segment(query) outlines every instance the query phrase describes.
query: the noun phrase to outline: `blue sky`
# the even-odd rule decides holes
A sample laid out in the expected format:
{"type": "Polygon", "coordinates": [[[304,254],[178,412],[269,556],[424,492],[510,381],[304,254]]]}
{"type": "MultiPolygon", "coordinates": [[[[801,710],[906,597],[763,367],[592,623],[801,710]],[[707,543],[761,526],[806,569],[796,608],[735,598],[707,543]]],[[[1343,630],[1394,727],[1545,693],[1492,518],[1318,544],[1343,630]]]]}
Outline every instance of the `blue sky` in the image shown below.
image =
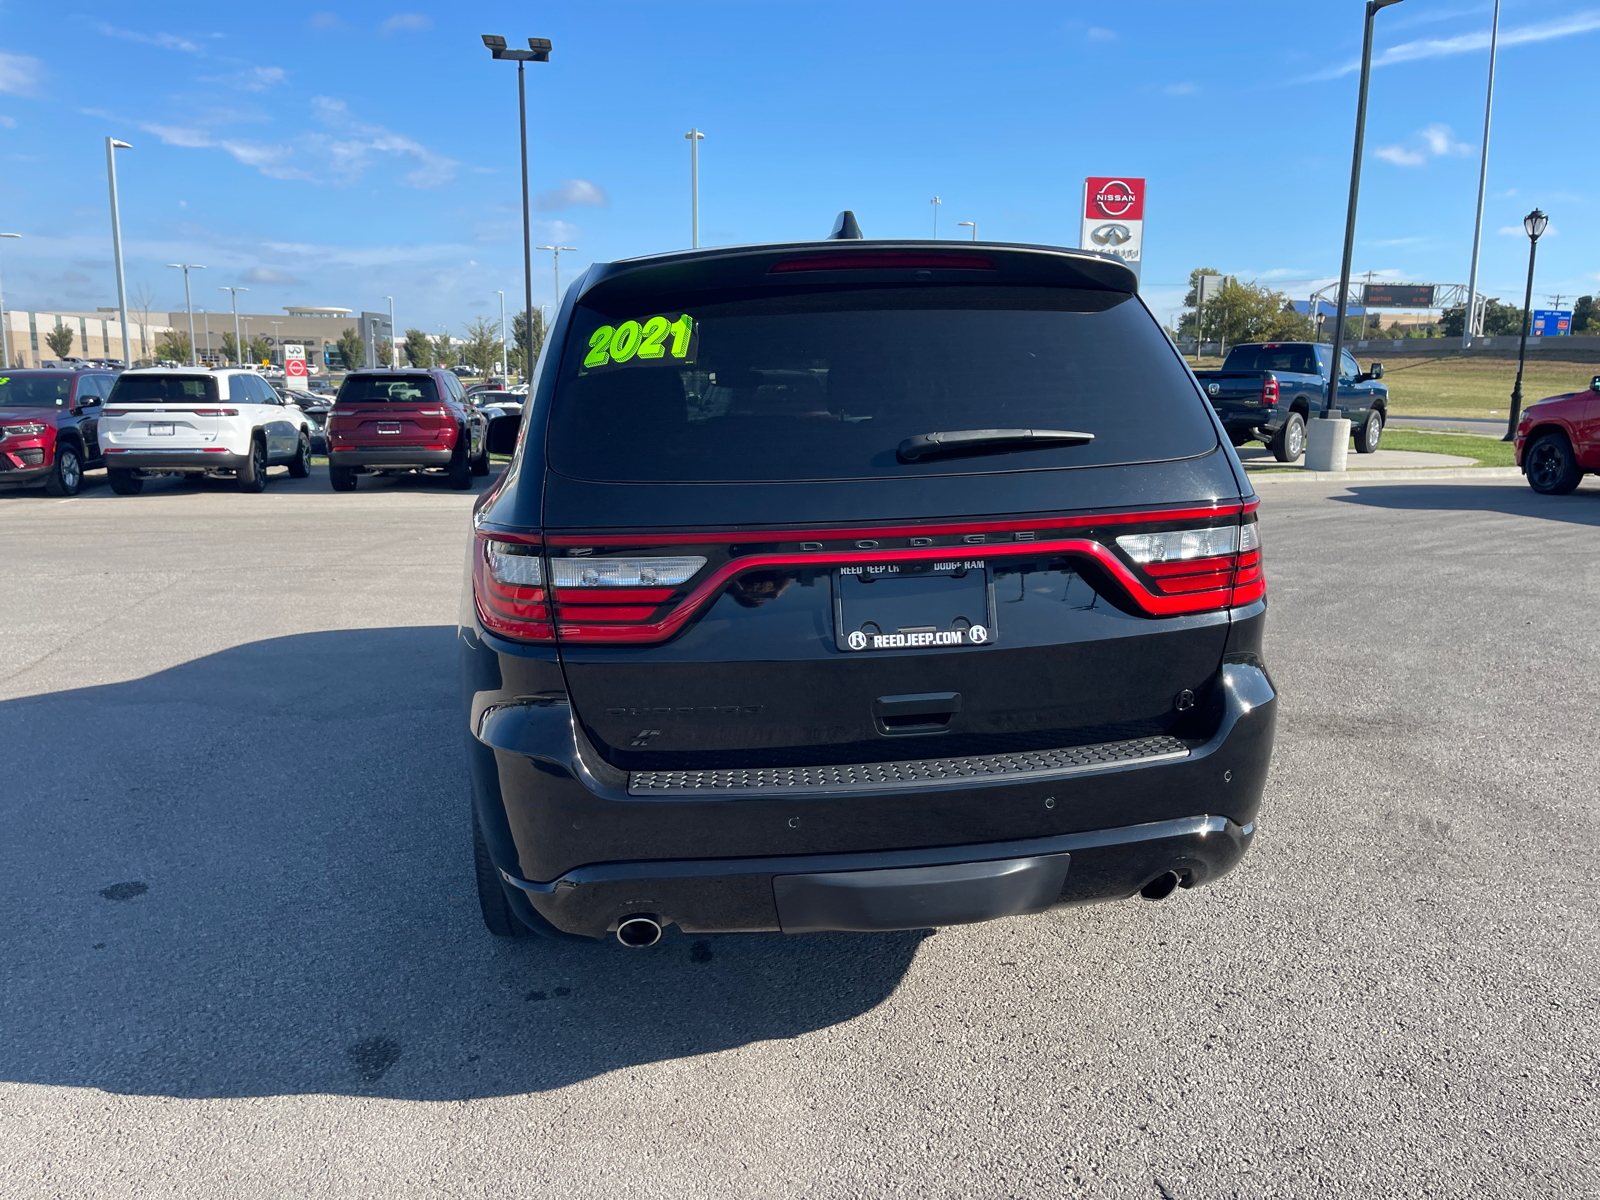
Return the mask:
{"type": "MultiPolygon", "coordinates": [[[[535,243],[564,243],[564,281],[587,263],[682,247],[689,242],[688,128],[702,128],[701,242],[716,244],[820,237],[840,208],[854,208],[868,236],[929,236],[938,193],[941,236],[974,219],[983,239],[1076,245],[1082,179],[1091,173],[1148,177],[1144,294],[1162,317],[1176,309],[1190,268],[1203,264],[1303,295],[1338,271],[1362,24],[1359,1],[1077,4],[616,3],[578,6],[369,4],[279,5],[36,3],[0,0],[0,229],[26,236],[0,243],[7,308],[86,308],[115,303],[102,139],[110,133],[134,144],[118,158],[127,277],[154,289],[157,307],[182,308],[181,277],[164,262],[201,262],[196,304],[225,309],[222,283],[249,286],[240,306],[259,313],[293,303],[380,309],[393,294],[401,325],[450,326],[515,305],[522,281],[514,66],[490,61],[479,34],[551,37],[553,62],[528,69],[535,243]]],[[[1355,270],[1393,281],[1465,282],[1482,127],[1489,3],[1409,0],[1380,14],[1355,270]]],[[[1519,220],[1536,203],[1551,215],[1535,296],[1600,292],[1600,155],[1595,154],[1594,64],[1600,57],[1600,9],[1504,0],[1481,277],[1488,293],[1520,302],[1527,247],[1519,220]]],[[[535,255],[535,304],[554,296],[549,254],[535,255]]]]}

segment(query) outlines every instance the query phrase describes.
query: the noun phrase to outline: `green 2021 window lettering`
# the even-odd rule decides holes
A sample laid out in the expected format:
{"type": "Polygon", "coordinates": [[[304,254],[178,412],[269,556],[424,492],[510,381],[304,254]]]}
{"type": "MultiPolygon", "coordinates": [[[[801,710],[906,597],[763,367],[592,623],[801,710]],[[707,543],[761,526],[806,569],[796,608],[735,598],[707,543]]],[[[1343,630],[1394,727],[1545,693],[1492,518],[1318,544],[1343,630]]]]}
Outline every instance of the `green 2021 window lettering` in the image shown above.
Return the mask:
{"type": "Polygon", "coordinates": [[[649,365],[659,362],[694,363],[699,331],[690,314],[654,314],[642,320],[627,320],[615,326],[603,325],[590,334],[588,352],[583,361],[581,373],[616,367],[649,365]]]}

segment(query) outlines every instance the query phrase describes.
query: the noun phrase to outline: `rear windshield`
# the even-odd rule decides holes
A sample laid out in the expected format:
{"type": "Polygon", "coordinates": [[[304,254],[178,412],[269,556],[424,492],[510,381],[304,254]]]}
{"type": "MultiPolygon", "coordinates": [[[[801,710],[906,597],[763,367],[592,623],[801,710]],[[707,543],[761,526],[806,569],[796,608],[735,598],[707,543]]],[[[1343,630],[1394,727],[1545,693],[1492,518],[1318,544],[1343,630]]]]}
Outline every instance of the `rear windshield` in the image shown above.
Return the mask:
{"type": "Polygon", "coordinates": [[[16,374],[6,375],[0,365],[0,408],[15,407],[42,408],[65,407],[71,398],[74,377],[66,374],[16,374]]]}
{"type": "Polygon", "coordinates": [[[1227,371],[1278,371],[1314,375],[1319,373],[1310,344],[1287,344],[1283,345],[1248,345],[1236,347],[1227,354],[1222,370],[1227,371]]]}
{"type": "Polygon", "coordinates": [[[660,304],[651,312],[577,310],[561,364],[549,438],[551,467],[569,477],[600,481],[683,482],[838,479],[963,474],[1160,461],[1205,454],[1218,444],[1210,417],[1164,334],[1136,299],[1115,293],[1046,288],[929,287],[914,289],[864,289],[660,304]],[[1087,445],[900,462],[895,452],[901,441],[920,433],[999,428],[1072,430],[1095,434],[1087,445]]]}
{"type": "Polygon", "coordinates": [[[119,376],[112,390],[109,403],[172,402],[181,403],[201,401],[214,402],[218,399],[217,377],[210,375],[140,375],[124,374],[119,376]]]}
{"type": "Polygon", "coordinates": [[[361,375],[348,377],[342,385],[337,397],[337,402],[375,402],[405,404],[438,403],[439,395],[435,380],[430,376],[409,376],[361,375]]]}

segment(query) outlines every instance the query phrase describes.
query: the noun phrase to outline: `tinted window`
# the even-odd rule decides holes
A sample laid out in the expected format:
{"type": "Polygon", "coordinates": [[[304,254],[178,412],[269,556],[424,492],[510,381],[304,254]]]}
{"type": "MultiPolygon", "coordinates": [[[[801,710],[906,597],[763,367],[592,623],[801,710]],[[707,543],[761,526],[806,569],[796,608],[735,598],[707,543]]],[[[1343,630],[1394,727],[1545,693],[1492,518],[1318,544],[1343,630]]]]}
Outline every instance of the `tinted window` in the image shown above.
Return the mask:
{"type": "Polygon", "coordinates": [[[1226,371],[1278,371],[1314,375],[1318,373],[1311,346],[1307,344],[1288,344],[1284,345],[1248,345],[1237,347],[1229,352],[1222,368],[1226,371]]]}
{"type": "Polygon", "coordinates": [[[1342,376],[1347,376],[1352,378],[1360,373],[1359,367],[1353,356],[1347,351],[1341,351],[1342,376]]]}
{"type": "Polygon", "coordinates": [[[217,379],[211,375],[144,375],[124,374],[118,378],[112,390],[111,400],[116,403],[166,402],[191,403],[198,401],[216,402],[218,396],[217,379]]]}
{"type": "Polygon", "coordinates": [[[363,374],[347,377],[338,393],[338,402],[379,402],[408,404],[437,403],[440,398],[435,379],[429,375],[396,375],[363,374]]]}
{"type": "Polygon", "coordinates": [[[73,376],[54,371],[37,373],[15,372],[6,375],[0,367],[0,407],[65,407],[72,393],[73,376]]]}
{"type": "Polygon", "coordinates": [[[1137,299],[1114,293],[1037,288],[932,287],[916,289],[868,289],[654,305],[651,312],[604,313],[580,307],[566,342],[550,429],[551,465],[568,476],[605,481],[707,481],[832,479],[958,474],[1165,460],[1203,454],[1217,445],[1209,416],[1169,343],[1137,299]],[[1091,444],[902,463],[895,454],[900,441],[916,434],[981,428],[1062,429],[1094,433],[1091,444]],[[622,332],[629,321],[641,322],[621,345],[628,362],[585,367],[603,325],[622,332]],[[625,344],[650,345],[648,329],[661,314],[674,323],[687,313],[695,332],[676,359],[678,334],[658,331],[652,359],[625,344]]]}

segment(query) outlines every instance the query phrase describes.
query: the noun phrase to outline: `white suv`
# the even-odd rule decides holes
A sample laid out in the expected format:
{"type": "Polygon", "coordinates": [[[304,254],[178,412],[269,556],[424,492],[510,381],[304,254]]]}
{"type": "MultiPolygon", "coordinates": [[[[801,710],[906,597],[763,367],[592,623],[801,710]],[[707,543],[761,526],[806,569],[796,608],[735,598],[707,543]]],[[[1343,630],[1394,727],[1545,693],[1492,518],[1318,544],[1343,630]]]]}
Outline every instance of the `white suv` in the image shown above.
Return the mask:
{"type": "Polygon", "coordinates": [[[259,492],[264,488],[270,464],[285,464],[293,478],[309,475],[312,433],[308,419],[298,407],[286,404],[260,374],[248,370],[180,368],[150,368],[125,371],[118,377],[100,417],[99,434],[112,489],[119,495],[138,494],[146,474],[232,474],[242,492],[259,492]]]}

